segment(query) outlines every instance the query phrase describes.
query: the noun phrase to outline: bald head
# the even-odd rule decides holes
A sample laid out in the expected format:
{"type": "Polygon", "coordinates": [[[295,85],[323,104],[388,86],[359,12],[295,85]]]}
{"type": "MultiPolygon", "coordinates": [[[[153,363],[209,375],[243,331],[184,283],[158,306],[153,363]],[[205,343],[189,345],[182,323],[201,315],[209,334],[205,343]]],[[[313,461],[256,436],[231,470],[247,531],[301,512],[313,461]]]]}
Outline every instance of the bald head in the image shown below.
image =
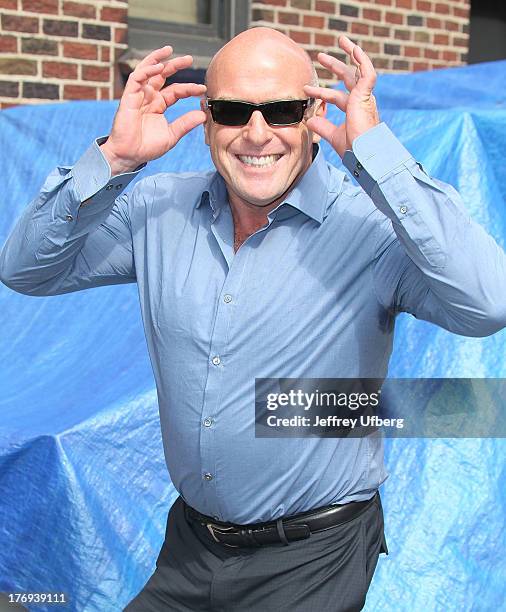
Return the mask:
{"type": "MultiPolygon", "coordinates": [[[[294,122],[278,124],[268,120],[272,116],[265,105],[271,102],[285,100],[307,100],[305,85],[317,84],[315,70],[307,53],[287,36],[269,28],[259,27],[242,32],[225,45],[212,59],[207,72],[207,97],[213,100],[235,100],[263,106],[257,110],[252,109],[245,123],[223,122],[214,119],[211,110],[202,99],[201,105],[207,116],[204,128],[212,159],[219,173],[225,181],[232,210],[251,219],[264,216],[266,210],[272,210],[310,166],[313,158],[313,144],[319,138],[308,128],[307,119],[316,115],[325,116],[325,104],[317,102],[308,106],[302,116],[294,122]]],[[[228,113],[234,105],[222,105],[228,113]]],[[[300,105],[294,104],[281,107],[290,109],[300,105]]]]}
{"type": "MultiPolygon", "coordinates": [[[[318,78],[313,64],[307,52],[287,36],[275,30],[264,27],[256,27],[240,33],[220,49],[211,60],[206,73],[205,83],[208,88],[208,96],[211,98],[221,94],[224,86],[226,90],[236,86],[240,89],[259,78],[277,80],[281,98],[283,82],[301,82],[305,84],[318,85],[318,78]]],[[[231,95],[222,97],[235,97],[231,95]]]]}

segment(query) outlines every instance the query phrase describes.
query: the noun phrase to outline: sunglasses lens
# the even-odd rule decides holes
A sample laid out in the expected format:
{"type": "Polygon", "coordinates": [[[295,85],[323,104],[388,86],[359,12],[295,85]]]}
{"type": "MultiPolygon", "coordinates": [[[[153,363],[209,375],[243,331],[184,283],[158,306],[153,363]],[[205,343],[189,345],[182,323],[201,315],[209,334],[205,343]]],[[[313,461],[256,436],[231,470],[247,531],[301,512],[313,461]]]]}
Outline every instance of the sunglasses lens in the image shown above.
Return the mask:
{"type": "MultiPolygon", "coordinates": [[[[289,125],[298,123],[303,119],[305,107],[304,101],[298,100],[289,100],[287,101],[279,101],[263,104],[256,108],[261,111],[266,122],[272,125],[289,125]]],[[[241,126],[247,124],[256,106],[244,102],[225,100],[213,100],[210,106],[213,119],[216,123],[229,126],[241,126]]]]}
{"type": "Polygon", "coordinates": [[[235,126],[245,125],[249,120],[252,113],[252,109],[250,105],[240,102],[221,100],[217,100],[212,102],[211,110],[214,121],[222,125],[235,126]]]}
{"type": "Polygon", "coordinates": [[[274,102],[265,106],[263,113],[267,122],[274,125],[287,125],[297,123],[301,121],[303,117],[304,110],[302,102],[298,100],[293,100],[289,101],[284,101],[274,102]]]}

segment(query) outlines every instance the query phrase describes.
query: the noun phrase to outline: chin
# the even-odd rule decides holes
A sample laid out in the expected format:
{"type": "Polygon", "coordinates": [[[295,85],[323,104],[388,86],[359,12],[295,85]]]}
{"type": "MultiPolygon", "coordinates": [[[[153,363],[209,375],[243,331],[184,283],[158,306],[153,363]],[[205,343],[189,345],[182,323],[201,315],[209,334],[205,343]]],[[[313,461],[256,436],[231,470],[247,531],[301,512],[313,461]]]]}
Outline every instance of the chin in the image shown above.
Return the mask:
{"type": "Polygon", "coordinates": [[[260,207],[264,207],[270,205],[274,201],[281,197],[283,192],[263,195],[259,197],[259,193],[245,193],[241,194],[241,198],[245,201],[255,206],[260,207]]]}
{"type": "Polygon", "coordinates": [[[282,185],[271,186],[265,185],[265,181],[259,181],[257,184],[253,183],[246,185],[242,184],[240,188],[236,190],[236,193],[244,200],[257,206],[266,206],[282,196],[286,192],[287,188],[284,184],[282,185]]]}

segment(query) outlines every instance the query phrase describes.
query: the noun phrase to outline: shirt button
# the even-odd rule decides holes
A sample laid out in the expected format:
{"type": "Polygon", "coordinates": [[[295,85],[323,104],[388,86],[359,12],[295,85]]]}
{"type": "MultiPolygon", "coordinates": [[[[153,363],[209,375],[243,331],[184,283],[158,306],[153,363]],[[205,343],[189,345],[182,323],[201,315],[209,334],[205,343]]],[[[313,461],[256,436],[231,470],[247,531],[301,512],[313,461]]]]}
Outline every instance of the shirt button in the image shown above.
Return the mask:
{"type": "Polygon", "coordinates": [[[210,473],[204,473],[204,475],[203,476],[206,481],[211,481],[213,479],[213,475],[210,473]]]}
{"type": "Polygon", "coordinates": [[[405,206],[401,206],[400,209],[399,209],[402,214],[405,214],[407,212],[408,208],[405,206]]]}
{"type": "Polygon", "coordinates": [[[66,215],[65,218],[66,221],[73,221],[73,216],[71,215],[66,215]]]}
{"type": "Polygon", "coordinates": [[[205,427],[210,427],[213,423],[213,419],[209,417],[208,417],[204,419],[203,423],[205,427]]]}
{"type": "Polygon", "coordinates": [[[110,185],[107,185],[106,190],[110,190],[113,189],[113,185],[112,184],[108,184],[110,185]]]}
{"type": "Polygon", "coordinates": [[[357,170],[362,170],[363,168],[362,164],[359,162],[357,162],[356,166],[357,170]]]}
{"type": "Polygon", "coordinates": [[[214,358],[213,356],[212,362],[215,366],[219,365],[221,362],[221,360],[219,356],[215,356],[214,358]]]}
{"type": "Polygon", "coordinates": [[[123,186],[123,184],[119,183],[121,184],[118,184],[115,186],[116,190],[120,190],[123,186]]]}
{"type": "Polygon", "coordinates": [[[354,176],[358,178],[359,176],[359,172],[356,170],[354,170],[353,173],[354,176]]]}
{"type": "Polygon", "coordinates": [[[223,300],[226,303],[230,303],[232,300],[232,296],[229,294],[225,294],[223,300]]]}

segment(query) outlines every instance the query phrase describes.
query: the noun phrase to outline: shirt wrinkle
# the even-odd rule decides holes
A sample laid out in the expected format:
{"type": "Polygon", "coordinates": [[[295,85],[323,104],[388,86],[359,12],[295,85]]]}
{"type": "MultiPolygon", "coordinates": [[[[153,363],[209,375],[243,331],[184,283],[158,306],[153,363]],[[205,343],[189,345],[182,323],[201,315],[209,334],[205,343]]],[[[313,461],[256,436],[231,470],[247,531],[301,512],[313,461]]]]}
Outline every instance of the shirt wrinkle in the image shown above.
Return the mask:
{"type": "Polygon", "coordinates": [[[239,524],[268,521],[331,504],[370,499],[387,476],[383,463],[383,444],[381,436],[358,438],[268,438],[255,436],[255,380],[266,378],[385,378],[392,349],[395,313],[393,306],[459,334],[487,335],[506,325],[503,288],[506,283],[506,255],[478,224],[470,221],[456,191],[435,189],[431,181],[416,179],[420,168],[410,159],[400,173],[397,162],[408,159],[406,150],[383,123],[355,139],[354,152],[347,152],[343,161],[360,183],[358,187],[325,160],[320,147],[308,171],[271,216],[277,219],[251,236],[233,253],[233,227],[225,183],[219,173],[164,173],[139,183],[133,191],[117,197],[136,173],[106,177],[99,147],[93,145],[72,169],[85,193],[93,193],[82,214],[74,177],[56,170],[43,188],[46,205],[40,205],[40,195],[27,207],[0,253],[1,281],[27,295],[56,295],[107,284],[137,281],[144,329],[156,383],[165,456],[172,482],[186,502],[204,514],[239,524]],[[448,263],[442,270],[422,250],[429,239],[438,244],[448,263]],[[454,232],[455,222],[466,231],[454,232]],[[215,223],[206,202],[215,213],[215,223]]]}

